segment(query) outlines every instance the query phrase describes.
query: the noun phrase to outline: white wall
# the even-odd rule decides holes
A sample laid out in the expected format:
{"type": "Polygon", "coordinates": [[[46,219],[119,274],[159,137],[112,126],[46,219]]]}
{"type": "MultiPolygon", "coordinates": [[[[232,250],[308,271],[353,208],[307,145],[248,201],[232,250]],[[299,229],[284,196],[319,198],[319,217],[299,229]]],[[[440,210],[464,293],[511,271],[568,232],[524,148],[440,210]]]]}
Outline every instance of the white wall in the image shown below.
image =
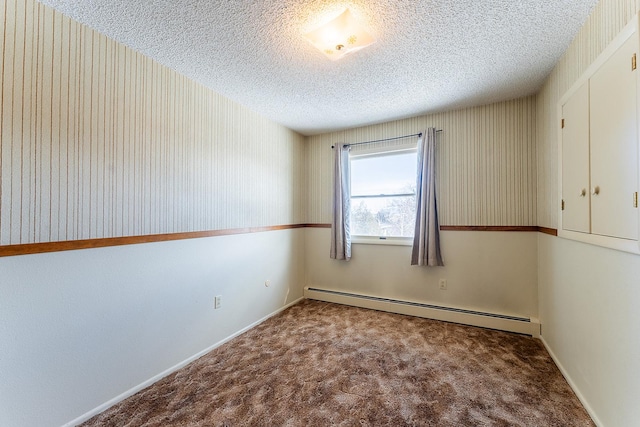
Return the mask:
{"type": "MultiPolygon", "coordinates": [[[[308,137],[306,150],[307,174],[307,223],[331,223],[332,145],[338,142],[351,143],[414,134],[432,126],[443,130],[438,137],[437,149],[438,203],[440,224],[451,226],[536,226],[536,100],[534,96],[477,107],[428,115],[308,137]]],[[[306,261],[308,285],[358,292],[375,296],[420,301],[500,313],[537,317],[537,297],[536,244],[535,233],[506,232],[502,233],[462,231],[442,233],[446,267],[434,269],[409,267],[410,247],[354,245],[352,262],[344,263],[328,260],[329,230],[308,230],[306,261]],[[441,292],[437,286],[440,276],[449,279],[449,290],[441,292]]],[[[389,146],[410,141],[403,140],[375,144],[375,146],[389,146]]]]}
{"type": "Polygon", "coordinates": [[[541,303],[542,337],[592,414],[602,426],[625,427],[637,426],[640,419],[640,334],[640,256],[573,241],[539,234],[539,290],[541,303]]]}
{"type": "Polygon", "coordinates": [[[411,246],[395,246],[354,244],[352,248],[352,259],[348,262],[329,259],[330,229],[311,228],[306,230],[306,285],[315,287],[374,296],[442,305],[516,316],[537,317],[537,232],[527,232],[441,231],[441,242],[446,267],[430,268],[411,266],[411,246]],[[438,282],[440,278],[447,279],[448,290],[440,291],[438,282]]]}
{"type": "Polygon", "coordinates": [[[302,296],[303,272],[304,229],[298,229],[117,247],[0,258],[0,426],[59,426],[80,416],[220,341],[302,296]],[[222,308],[213,310],[214,295],[222,295],[222,308]],[[263,286],[266,279],[271,279],[271,287],[263,286]]]}
{"type": "MultiPolygon", "coordinates": [[[[640,334],[640,320],[636,306],[640,299],[640,257],[626,253],[547,236],[539,236],[539,300],[542,337],[587,407],[602,426],[613,427],[637,426],[640,418],[640,334]]],[[[557,102],[627,23],[634,18],[640,6],[636,0],[601,0],[555,68],[537,97],[537,109],[538,225],[557,229],[558,197],[558,139],[557,102]]]]}
{"type": "MultiPolygon", "coordinates": [[[[304,222],[304,137],[272,122],[34,0],[4,0],[0,13],[0,56],[3,66],[0,81],[0,245],[10,245],[297,224],[304,222]]],[[[0,258],[0,427],[57,426],[71,421],[230,336],[302,295],[304,230],[296,229],[241,235],[0,258]],[[212,309],[214,295],[223,295],[223,308],[212,309]],[[273,281],[270,288],[263,286],[266,279],[273,281]]]]}

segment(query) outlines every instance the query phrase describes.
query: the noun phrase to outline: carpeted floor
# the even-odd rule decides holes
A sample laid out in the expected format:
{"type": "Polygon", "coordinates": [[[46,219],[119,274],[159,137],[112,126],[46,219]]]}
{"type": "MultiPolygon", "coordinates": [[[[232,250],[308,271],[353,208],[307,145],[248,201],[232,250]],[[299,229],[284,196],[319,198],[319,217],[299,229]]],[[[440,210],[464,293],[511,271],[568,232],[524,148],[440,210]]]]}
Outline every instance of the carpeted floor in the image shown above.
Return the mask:
{"type": "Polygon", "coordinates": [[[276,316],[171,375],[86,422],[83,426],[334,426],[593,426],[590,418],[539,341],[525,336],[327,303],[306,300],[276,316]]]}

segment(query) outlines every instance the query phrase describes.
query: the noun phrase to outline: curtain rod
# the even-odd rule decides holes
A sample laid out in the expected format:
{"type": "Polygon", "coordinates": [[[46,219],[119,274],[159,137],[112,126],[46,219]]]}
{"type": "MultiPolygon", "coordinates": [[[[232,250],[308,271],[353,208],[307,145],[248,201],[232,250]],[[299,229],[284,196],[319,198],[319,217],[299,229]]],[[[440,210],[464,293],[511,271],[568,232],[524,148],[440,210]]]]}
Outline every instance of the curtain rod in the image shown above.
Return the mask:
{"type": "MultiPolygon", "coordinates": [[[[360,145],[373,143],[389,141],[394,140],[401,139],[418,136],[418,137],[422,136],[422,132],[419,133],[410,135],[401,136],[383,139],[368,141],[356,143],[349,144],[345,144],[347,147],[360,145]]],[[[441,130],[443,129],[439,129],[435,131],[438,133],[443,131],[441,130]]],[[[336,148],[332,144],[331,148],[336,148]]]]}

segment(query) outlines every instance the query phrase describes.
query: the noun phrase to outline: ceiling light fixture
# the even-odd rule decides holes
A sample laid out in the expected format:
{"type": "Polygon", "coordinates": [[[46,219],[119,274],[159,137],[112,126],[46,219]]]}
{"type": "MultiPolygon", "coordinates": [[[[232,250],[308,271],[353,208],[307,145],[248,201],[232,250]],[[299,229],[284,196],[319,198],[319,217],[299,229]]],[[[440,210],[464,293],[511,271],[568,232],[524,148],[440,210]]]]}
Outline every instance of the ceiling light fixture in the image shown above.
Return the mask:
{"type": "Polygon", "coordinates": [[[373,36],[366,31],[355,19],[347,8],[344,12],[332,20],[317,28],[305,34],[305,38],[330,59],[334,61],[339,59],[348,54],[361,49],[375,42],[373,36]]]}

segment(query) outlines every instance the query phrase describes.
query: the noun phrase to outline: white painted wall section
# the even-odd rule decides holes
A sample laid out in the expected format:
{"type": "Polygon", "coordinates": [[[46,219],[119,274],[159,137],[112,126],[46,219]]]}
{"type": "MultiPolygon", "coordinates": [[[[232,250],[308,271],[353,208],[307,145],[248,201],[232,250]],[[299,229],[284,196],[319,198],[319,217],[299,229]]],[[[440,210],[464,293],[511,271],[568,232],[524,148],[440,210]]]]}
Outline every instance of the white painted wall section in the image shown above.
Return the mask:
{"type": "Polygon", "coordinates": [[[640,327],[640,256],[574,241],[539,234],[539,275],[541,307],[542,337],[591,415],[602,426],[628,427],[637,426],[640,419],[640,327]]]}
{"type": "Polygon", "coordinates": [[[0,426],[59,426],[75,419],[237,332],[302,296],[304,257],[304,229],[249,234],[23,256],[0,258],[0,410],[0,426]],[[222,295],[222,307],[215,311],[213,307],[215,295],[222,295]],[[269,288],[263,282],[271,280],[269,288]]]}
{"type": "Polygon", "coordinates": [[[537,232],[441,231],[441,240],[445,267],[427,268],[410,265],[411,246],[372,245],[354,244],[352,250],[352,259],[348,262],[329,259],[330,230],[308,228],[307,232],[305,258],[307,286],[386,298],[427,303],[521,317],[537,317],[537,232]],[[438,281],[442,278],[447,279],[447,290],[440,290],[438,281]]]}

